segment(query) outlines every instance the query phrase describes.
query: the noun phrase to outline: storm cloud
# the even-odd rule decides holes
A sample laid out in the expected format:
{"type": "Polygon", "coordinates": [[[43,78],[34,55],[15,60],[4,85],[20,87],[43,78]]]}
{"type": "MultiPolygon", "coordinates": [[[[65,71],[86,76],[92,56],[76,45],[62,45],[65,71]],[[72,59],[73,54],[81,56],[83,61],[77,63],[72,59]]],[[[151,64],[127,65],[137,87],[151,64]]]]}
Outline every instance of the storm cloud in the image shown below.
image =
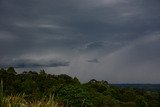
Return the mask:
{"type": "Polygon", "coordinates": [[[43,59],[39,60],[27,59],[23,59],[17,60],[15,59],[11,62],[6,62],[8,63],[4,62],[1,62],[1,63],[0,67],[1,66],[6,68],[10,66],[11,67],[12,66],[16,68],[39,68],[54,67],[65,66],[69,66],[69,62],[62,61],[50,60],[41,60],[43,59]]]}
{"type": "Polygon", "coordinates": [[[154,0],[151,1],[147,0],[94,0],[24,0],[0,0],[0,67],[4,67],[13,66],[17,68],[45,68],[46,72],[54,74],[58,72],[68,74],[72,76],[76,76],[83,82],[87,81],[93,78],[102,80],[102,78],[112,83],[159,83],[160,69],[160,19],[160,13],[159,15],[160,7],[160,0],[154,0]]]}
{"type": "Polygon", "coordinates": [[[90,59],[92,60],[88,60],[88,62],[97,63],[99,63],[98,59],[90,59]]]}

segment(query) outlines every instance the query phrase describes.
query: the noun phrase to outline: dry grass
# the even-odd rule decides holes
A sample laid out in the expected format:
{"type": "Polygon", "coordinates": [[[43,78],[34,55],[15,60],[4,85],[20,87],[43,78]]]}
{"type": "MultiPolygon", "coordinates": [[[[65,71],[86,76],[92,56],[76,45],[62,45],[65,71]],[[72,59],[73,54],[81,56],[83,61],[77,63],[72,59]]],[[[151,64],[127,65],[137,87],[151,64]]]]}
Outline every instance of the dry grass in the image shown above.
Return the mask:
{"type": "Polygon", "coordinates": [[[1,80],[0,87],[0,107],[65,107],[61,105],[56,102],[53,95],[50,95],[50,97],[46,99],[47,98],[45,98],[40,101],[28,102],[24,99],[25,95],[26,94],[20,95],[21,94],[14,96],[10,96],[4,97],[3,94],[3,80],[1,80]]]}
{"type": "Polygon", "coordinates": [[[28,102],[23,98],[24,97],[19,95],[17,96],[12,96],[4,97],[3,100],[3,107],[62,107],[64,106],[60,106],[54,99],[54,96],[51,96],[47,99],[49,100],[36,101],[32,102],[28,102]]]}

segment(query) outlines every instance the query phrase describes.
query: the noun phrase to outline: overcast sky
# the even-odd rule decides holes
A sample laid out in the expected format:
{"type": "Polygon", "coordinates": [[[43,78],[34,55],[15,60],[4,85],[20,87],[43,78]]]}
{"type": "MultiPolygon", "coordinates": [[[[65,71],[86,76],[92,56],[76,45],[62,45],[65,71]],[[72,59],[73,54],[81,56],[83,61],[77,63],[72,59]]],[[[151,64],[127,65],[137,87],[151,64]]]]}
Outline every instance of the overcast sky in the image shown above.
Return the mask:
{"type": "Polygon", "coordinates": [[[100,80],[106,80],[111,83],[160,83],[160,9],[160,0],[0,0],[0,67],[6,67],[13,66],[17,68],[17,70],[22,71],[25,69],[30,70],[34,70],[45,69],[47,73],[58,74],[64,73],[73,76],[77,76],[83,83],[93,78],[100,80]]]}

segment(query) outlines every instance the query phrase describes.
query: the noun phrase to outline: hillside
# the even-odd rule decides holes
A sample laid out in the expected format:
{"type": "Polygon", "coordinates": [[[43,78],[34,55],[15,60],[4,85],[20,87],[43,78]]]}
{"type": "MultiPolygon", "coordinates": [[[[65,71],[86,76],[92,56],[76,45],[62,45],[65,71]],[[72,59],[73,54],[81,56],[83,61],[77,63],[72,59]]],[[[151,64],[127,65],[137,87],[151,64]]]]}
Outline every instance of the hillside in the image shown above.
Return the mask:
{"type": "MultiPolygon", "coordinates": [[[[47,102],[51,100],[56,102],[57,106],[58,107],[62,107],[60,106],[67,107],[160,107],[160,91],[150,91],[142,89],[139,89],[140,85],[134,87],[130,85],[121,85],[122,87],[117,86],[119,85],[109,85],[107,81],[101,80],[103,81],[98,81],[94,79],[93,79],[88,82],[83,84],[75,77],[73,78],[65,74],[58,75],[54,75],[48,74],[43,70],[39,72],[31,71],[26,71],[22,73],[18,74],[16,72],[13,67],[9,67],[11,68],[5,69],[1,68],[0,70],[1,88],[1,104],[4,104],[4,99],[11,97],[8,102],[14,102],[13,98],[22,98],[27,102],[33,103],[36,102],[47,102]]],[[[152,88],[153,85],[149,85],[146,87],[152,88]]],[[[43,106],[46,107],[55,107],[52,105],[48,106],[43,106]]],[[[19,106],[12,106],[15,107],[21,107],[19,106]]],[[[142,86],[145,87],[145,85],[142,86]]],[[[10,106],[5,106],[8,107],[10,106]]]]}

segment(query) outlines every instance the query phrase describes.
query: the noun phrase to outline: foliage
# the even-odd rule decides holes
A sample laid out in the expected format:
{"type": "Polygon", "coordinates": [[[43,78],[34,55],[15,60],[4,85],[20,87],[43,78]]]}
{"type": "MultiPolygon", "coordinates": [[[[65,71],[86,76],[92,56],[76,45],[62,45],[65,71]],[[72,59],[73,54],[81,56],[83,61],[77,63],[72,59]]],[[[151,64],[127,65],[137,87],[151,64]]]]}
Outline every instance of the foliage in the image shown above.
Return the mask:
{"type": "Polygon", "coordinates": [[[1,79],[0,92],[0,107],[3,107],[3,80],[1,79]]]}
{"type": "Polygon", "coordinates": [[[21,96],[22,95],[18,95],[16,96],[8,96],[3,98],[3,106],[6,107],[28,107],[26,106],[27,104],[27,103],[23,97],[23,95],[21,96]]]}
{"type": "Polygon", "coordinates": [[[27,102],[24,97],[26,95],[24,94],[22,95],[12,96],[8,96],[3,98],[3,107],[63,107],[63,105],[59,104],[55,101],[54,96],[50,95],[48,98],[42,99],[41,100],[41,101],[34,100],[36,101],[32,102],[27,102]]]}
{"type": "Polygon", "coordinates": [[[58,92],[57,99],[62,100],[66,103],[67,106],[72,107],[84,107],[82,106],[88,107],[92,105],[91,100],[89,96],[90,96],[88,92],[83,87],[79,85],[69,85],[65,86],[58,92]]]}
{"type": "Polygon", "coordinates": [[[71,107],[160,107],[160,92],[158,91],[151,91],[138,89],[128,88],[122,88],[109,85],[107,81],[98,81],[94,79],[93,79],[86,83],[82,84],[80,82],[76,77],[73,78],[65,74],[58,75],[54,75],[48,74],[43,70],[42,69],[39,73],[34,71],[24,71],[23,73],[17,74],[14,68],[10,67],[7,69],[0,68],[0,79],[4,81],[1,82],[0,95],[0,107],[58,107],[62,106],[71,107]]]}
{"type": "Polygon", "coordinates": [[[135,101],[137,106],[140,107],[148,107],[147,103],[144,98],[143,96],[138,96],[135,101]]]}

